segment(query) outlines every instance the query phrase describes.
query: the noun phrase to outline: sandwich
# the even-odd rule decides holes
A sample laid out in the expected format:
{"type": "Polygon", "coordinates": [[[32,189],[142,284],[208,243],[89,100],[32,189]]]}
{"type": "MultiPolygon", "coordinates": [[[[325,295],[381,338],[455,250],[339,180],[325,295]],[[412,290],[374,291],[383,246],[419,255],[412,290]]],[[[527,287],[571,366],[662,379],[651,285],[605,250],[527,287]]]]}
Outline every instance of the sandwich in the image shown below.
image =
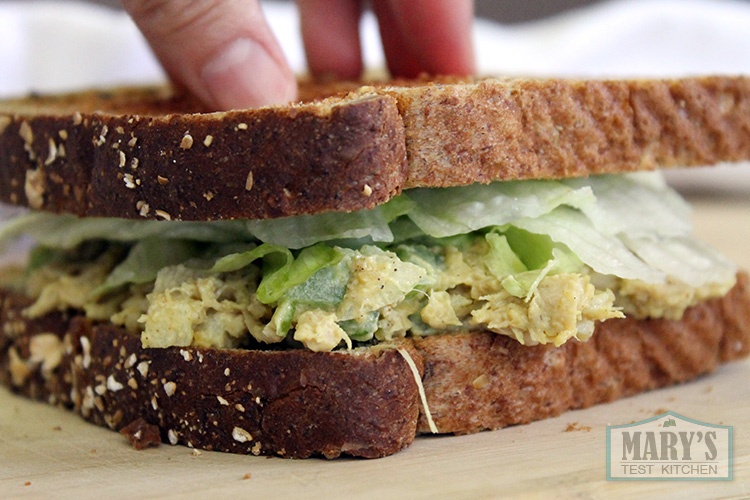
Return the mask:
{"type": "Polygon", "coordinates": [[[750,159],[750,78],[719,76],[663,80],[431,79],[356,82],[302,83],[299,103],[218,113],[168,88],[124,88],[9,100],[0,104],[0,200],[27,210],[2,226],[0,245],[5,251],[34,242],[24,266],[4,268],[0,282],[0,381],[17,393],[74,410],[91,422],[122,432],[138,449],[161,442],[219,451],[289,457],[383,457],[407,447],[419,433],[464,434],[530,422],[696,378],[750,352],[750,285],[747,274],[691,233],[688,204],[654,170],[677,166],[702,166],[750,159]]]}

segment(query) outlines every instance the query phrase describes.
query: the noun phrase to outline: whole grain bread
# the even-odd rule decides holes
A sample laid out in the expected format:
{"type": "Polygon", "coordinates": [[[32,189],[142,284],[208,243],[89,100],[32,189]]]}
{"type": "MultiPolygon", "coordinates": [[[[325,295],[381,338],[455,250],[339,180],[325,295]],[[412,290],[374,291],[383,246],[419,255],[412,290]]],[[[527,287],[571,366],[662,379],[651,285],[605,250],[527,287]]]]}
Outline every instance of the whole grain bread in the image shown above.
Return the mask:
{"type": "Polygon", "coordinates": [[[499,180],[580,176],[750,159],[750,77],[706,77],[662,80],[455,79],[367,82],[301,83],[300,104],[208,114],[194,98],[173,95],[166,89],[132,89],[19,99],[0,103],[0,200],[34,208],[80,215],[204,220],[242,218],[257,219],[335,210],[344,211],[372,208],[407,188],[425,186],[441,187],[499,180]]]}
{"type": "Polygon", "coordinates": [[[19,393],[73,409],[91,422],[122,431],[137,441],[146,432],[169,443],[216,450],[300,458],[313,455],[378,457],[391,454],[409,445],[417,434],[430,432],[415,376],[398,348],[408,353],[420,375],[432,417],[440,433],[467,433],[525,423],[695,378],[716,369],[717,364],[747,356],[750,351],[750,277],[742,272],[735,287],[723,298],[706,301],[689,309],[681,321],[618,319],[598,323],[592,339],[585,343],[571,341],[558,348],[547,346],[526,347],[507,337],[488,332],[471,332],[406,339],[387,348],[362,348],[349,352],[217,350],[188,348],[142,349],[139,338],[109,324],[93,324],[72,312],[49,315],[31,322],[20,313],[29,300],[9,292],[0,293],[0,381],[19,393]]]}

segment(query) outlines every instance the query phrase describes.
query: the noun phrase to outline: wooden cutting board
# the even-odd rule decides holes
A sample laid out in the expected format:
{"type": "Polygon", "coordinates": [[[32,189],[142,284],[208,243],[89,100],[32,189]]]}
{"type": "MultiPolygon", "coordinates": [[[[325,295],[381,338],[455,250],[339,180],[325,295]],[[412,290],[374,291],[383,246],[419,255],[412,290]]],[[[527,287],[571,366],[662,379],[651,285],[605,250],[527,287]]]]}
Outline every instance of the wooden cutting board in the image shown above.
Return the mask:
{"type": "MultiPolygon", "coordinates": [[[[192,451],[185,447],[163,445],[154,449],[134,451],[119,434],[88,424],[70,412],[20,398],[0,388],[0,498],[112,498],[233,498],[241,496],[256,498],[468,498],[522,497],[527,498],[750,498],[750,360],[723,366],[719,371],[690,384],[665,389],[590,409],[570,412],[553,419],[475,435],[418,438],[411,447],[391,457],[377,460],[293,460],[192,451]],[[668,410],[701,422],[733,426],[733,481],[606,481],[606,426],[632,423],[661,414],[668,410]]],[[[743,199],[694,201],[696,232],[746,269],[750,269],[750,201],[743,199]]]]}

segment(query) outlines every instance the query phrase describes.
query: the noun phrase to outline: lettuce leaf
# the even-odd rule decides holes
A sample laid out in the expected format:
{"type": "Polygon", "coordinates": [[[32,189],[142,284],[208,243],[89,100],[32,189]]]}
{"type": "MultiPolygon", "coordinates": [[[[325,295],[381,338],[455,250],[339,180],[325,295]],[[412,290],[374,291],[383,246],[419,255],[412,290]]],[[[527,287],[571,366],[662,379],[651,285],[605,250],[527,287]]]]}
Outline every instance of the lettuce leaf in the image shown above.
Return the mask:
{"type": "Polygon", "coordinates": [[[159,238],[169,240],[187,240],[216,243],[237,241],[247,239],[243,221],[231,221],[195,222],[140,220],[89,217],[83,218],[67,214],[54,214],[43,212],[33,212],[11,221],[0,230],[0,249],[6,244],[24,234],[33,238],[38,244],[54,248],[71,249],[88,240],[99,239],[124,242],[133,242],[150,238],[159,238]]]}
{"type": "Polygon", "coordinates": [[[594,204],[596,200],[591,189],[585,186],[572,188],[558,181],[530,180],[526,181],[513,181],[455,187],[447,189],[435,189],[421,188],[408,191],[406,195],[416,203],[415,208],[407,215],[425,234],[437,238],[442,238],[466,233],[491,226],[501,226],[524,217],[536,217],[547,213],[561,205],[580,207],[594,204]]]}
{"type": "Polygon", "coordinates": [[[94,297],[100,297],[121,287],[130,284],[138,284],[147,283],[155,280],[158,272],[162,268],[183,263],[200,255],[200,249],[195,242],[182,240],[165,240],[156,238],[148,238],[139,242],[132,247],[124,260],[117,265],[110,273],[105,282],[93,291],[94,297]]]}
{"type": "Polygon", "coordinates": [[[85,240],[100,239],[129,242],[153,239],[212,243],[228,256],[218,261],[216,270],[229,270],[263,257],[268,280],[262,289],[269,300],[280,295],[282,277],[292,279],[298,267],[302,277],[308,273],[301,264],[296,264],[291,251],[324,243],[352,248],[375,244],[382,246],[400,243],[429,245],[455,243],[475,231],[493,232],[497,228],[506,235],[508,246],[528,269],[542,269],[552,256],[553,247],[575,257],[599,273],[660,283],[669,275],[688,283],[706,283],[723,279],[737,268],[691,236],[689,206],[668,187],[657,172],[590,177],[582,179],[513,181],[448,188],[422,188],[409,190],[376,209],[349,213],[327,213],[258,221],[240,220],[205,222],[152,221],[93,218],[80,219],[74,216],[33,213],[5,223],[0,233],[0,249],[25,233],[47,248],[72,249],[85,240]],[[240,242],[258,246],[246,251],[229,251],[226,246],[240,242]]]}
{"type": "Polygon", "coordinates": [[[547,235],[554,241],[565,245],[584,263],[599,273],[612,275],[627,279],[638,279],[648,282],[657,283],[665,281],[665,274],[644,262],[631,252],[618,237],[602,233],[595,228],[589,219],[580,212],[568,207],[558,207],[554,211],[536,218],[525,218],[515,221],[514,225],[531,233],[547,235]]]}
{"type": "Polygon", "coordinates": [[[662,176],[644,172],[617,176],[598,176],[582,179],[567,179],[562,182],[573,188],[589,186],[596,197],[596,204],[583,205],[579,208],[591,221],[596,229],[607,234],[626,234],[632,237],[654,234],[669,236],[689,235],[692,231],[690,206],[674,191],[668,187],[662,176]]]}

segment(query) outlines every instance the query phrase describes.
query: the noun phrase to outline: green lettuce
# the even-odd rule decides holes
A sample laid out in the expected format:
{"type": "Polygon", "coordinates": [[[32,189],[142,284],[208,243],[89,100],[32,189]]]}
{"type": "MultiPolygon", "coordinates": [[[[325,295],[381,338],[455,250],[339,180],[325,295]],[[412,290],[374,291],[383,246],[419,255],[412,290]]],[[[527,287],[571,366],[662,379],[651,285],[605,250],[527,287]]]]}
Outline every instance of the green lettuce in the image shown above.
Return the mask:
{"type": "Polygon", "coordinates": [[[141,284],[150,282],[155,280],[158,272],[162,268],[183,263],[200,255],[200,249],[197,243],[193,241],[177,240],[167,240],[156,238],[147,238],[135,244],[130,250],[124,260],[117,265],[110,273],[105,282],[93,291],[94,296],[98,297],[102,296],[128,284],[141,284]]]}
{"type": "MultiPolygon", "coordinates": [[[[41,213],[32,213],[7,222],[0,232],[0,248],[25,234],[48,248],[72,249],[84,241],[103,239],[131,244],[146,239],[210,243],[218,247],[240,243],[252,246],[248,251],[230,251],[225,247],[215,270],[227,270],[246,261],[263,260],[264,282],[259,290],[267,300],[274,300],[320,268],[318,264],[332,261],[329,250],[315,249],[312,267],[304,264],[311,254],[294,256],[292,252],[321,244],[358,248],[366,244],[385,246],[400,244],[460,244],[473,231],[502,232],[507,240],[505,244],[492,237],[493,252],[503,252],[499,245],[507,244],[528,270],[543,269],[556,248],[559,260],[571,255],[599,273],[654,283],[663,282],[667,275],[691,284],[723,282],[734,275],[735,267],[717,253],[693,238],[688,205],[666,185],[658,172],[590,177],[582,179],[513,181],[448,188],[420,188],[406,191],[389,202],[375,209],[349,213],[327,213],[258,221],[239,220],[206,222],[155,221],[89,218],[41,213]]],[[[130,271],[123,267],[117,282],[123,282],[130,271]]]]}

